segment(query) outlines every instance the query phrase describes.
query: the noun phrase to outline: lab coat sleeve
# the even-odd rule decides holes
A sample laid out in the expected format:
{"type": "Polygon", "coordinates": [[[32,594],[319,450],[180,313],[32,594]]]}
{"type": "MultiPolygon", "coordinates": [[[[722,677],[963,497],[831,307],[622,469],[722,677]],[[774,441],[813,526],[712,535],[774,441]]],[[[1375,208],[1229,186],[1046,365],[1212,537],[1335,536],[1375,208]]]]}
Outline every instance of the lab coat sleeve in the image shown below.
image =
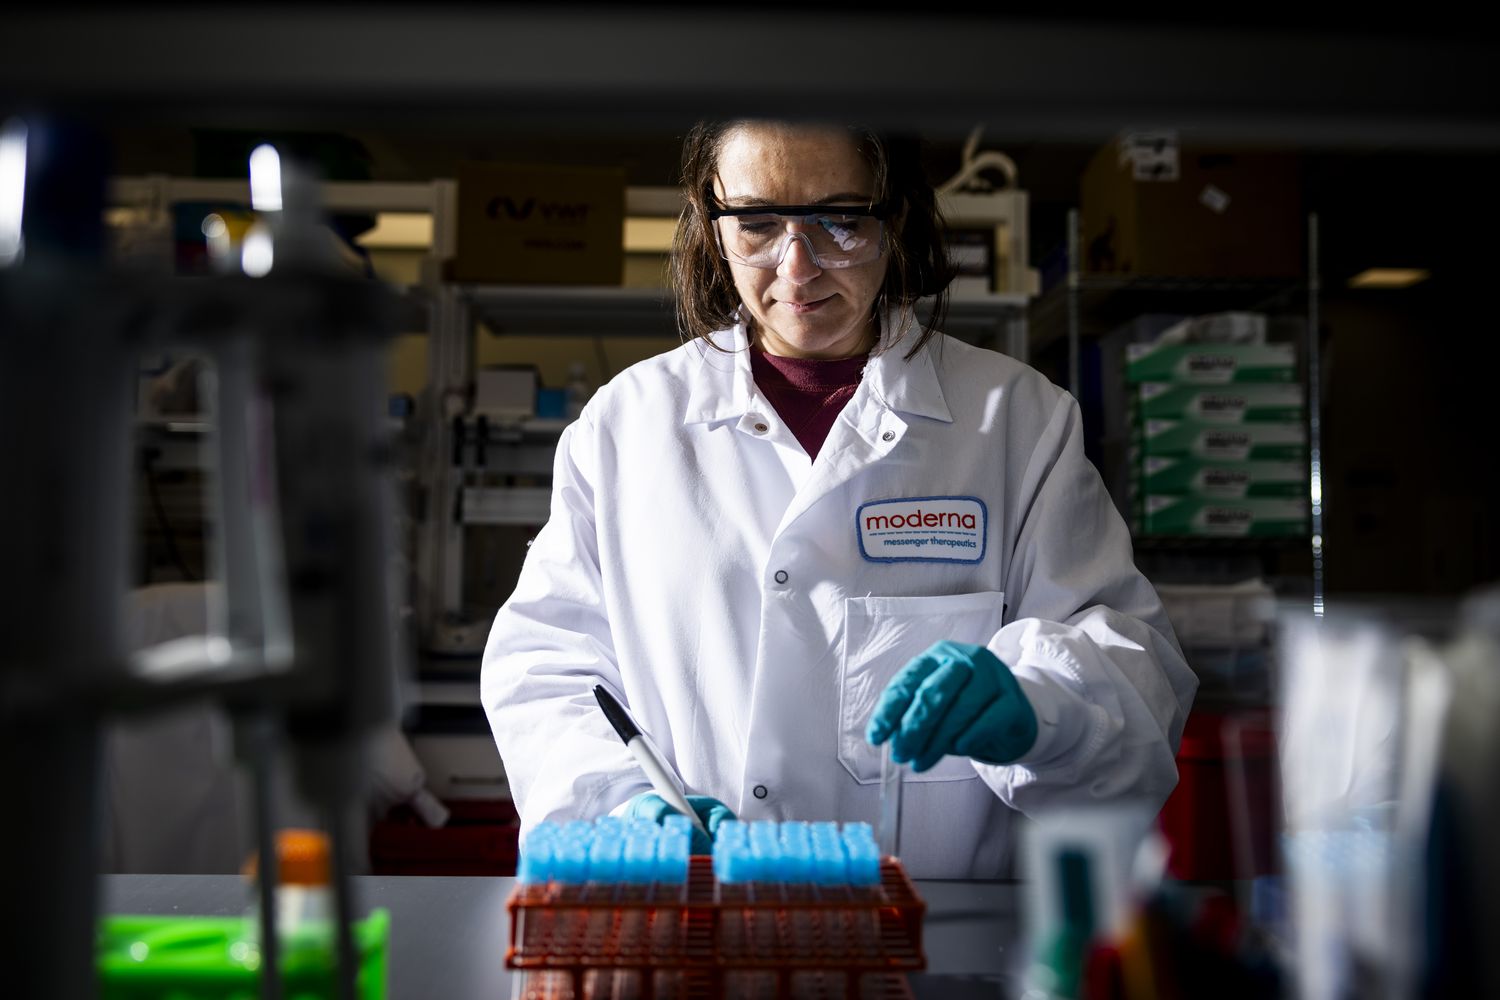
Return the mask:
{"type": "Polygon", "coordinates": [[[1027,813],[1053,804],[1133,800],[1160,807],[1177,783],[1175,753],[1198,682],[1183,657],[1155,589],[1135,567],[1128,529],[1106,493],[1098,473],[1083,453],[1080,413],[1072,396],[1060,396],[1028,463],[1012,509],[1016,530],[1005,584],[1010,614],[988,646],[1012,669],[1038,716],[1038,740],[1027,754],[1009,766],[974,764],[987,784],[1010,806],[1027,813]]]}
{"type": "Polygon", "coordinates": [[[521,819],[523,834],[540,821],[596,817],[650,786],[604,716],[592,691],[598,683],[625,700],[606,611],[596,538],[594,432],[586,414],[563,431],[556,456],[549,519],[531,545],[514,593],[496,615],[484,654],[481,675],[481,696],[521,819]]]}

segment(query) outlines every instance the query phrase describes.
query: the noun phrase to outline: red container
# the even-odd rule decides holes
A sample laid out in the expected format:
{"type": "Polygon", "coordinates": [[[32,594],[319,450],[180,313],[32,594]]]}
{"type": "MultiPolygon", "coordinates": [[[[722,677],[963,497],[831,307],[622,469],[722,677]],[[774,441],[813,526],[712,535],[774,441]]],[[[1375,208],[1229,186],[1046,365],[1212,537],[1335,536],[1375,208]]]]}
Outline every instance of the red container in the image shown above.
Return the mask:
{"type": "Polygon", "coordinates": [[[450,811],[450,819],[443,828],[430,828],[409,809],[400,806],[372,827],[370,839],[371,872],[382,875],[515,875],[518,849],[519,819],[512,802],[505,800],[447,800],[443,803],[450,811]]]}
{"type": "Polygon", "coordinates": [[[1194,711],[1187,720],[1177,758],[1179,784],[1160,812],[1159,826],[1171,846],[1169,870],[1178,879],[1194,881],[1246,879],[1277,872],[1275,840],[1282,826],[1275,771],[1276,763],[1275,740],[1267,711],[1227,712],[1194,711]]]}

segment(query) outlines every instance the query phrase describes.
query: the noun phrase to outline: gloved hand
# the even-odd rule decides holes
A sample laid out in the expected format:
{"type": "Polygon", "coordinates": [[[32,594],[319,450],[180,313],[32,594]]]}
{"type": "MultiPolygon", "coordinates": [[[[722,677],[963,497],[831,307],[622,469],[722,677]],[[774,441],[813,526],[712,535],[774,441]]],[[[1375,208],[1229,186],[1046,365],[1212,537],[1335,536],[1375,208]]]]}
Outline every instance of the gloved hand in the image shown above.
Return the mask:
{"type": "MultiPolygon", "coordinates": [[[[658,824],[667,816],[678,815],[679,811],[654,792],[639,794],[629,801],[621,816],[626,820],[645,819],[658,824]]],[[[731,809],[717,799],[707,796],[687,795],[687,801],[707,829],[711,838],[716,836],[720,823],[737,818],[731,809]]],[[[706,855],[712,852],[712,842],[695,828],[692,833],[691,854],[706,855]]]]}
{"type": "Polygon", "coordinates": [[[984,646],[942,640],[909,662],[887,685],[867,726],[867,739],[876,746],[891,738],[893,759],[899,763],[913,762],[914,771],[926,771],[947,754],[961,755],[989,764],[1003,764],[1016,760],[1030,749],[1037,738],[1036,714],[1009,668],[984,646]]]}

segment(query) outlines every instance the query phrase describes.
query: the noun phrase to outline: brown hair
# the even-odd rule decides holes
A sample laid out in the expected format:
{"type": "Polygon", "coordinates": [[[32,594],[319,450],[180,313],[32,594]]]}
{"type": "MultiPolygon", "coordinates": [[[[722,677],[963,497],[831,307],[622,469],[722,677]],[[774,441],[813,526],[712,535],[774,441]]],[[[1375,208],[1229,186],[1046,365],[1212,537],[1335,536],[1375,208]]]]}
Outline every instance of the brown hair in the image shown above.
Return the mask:
{"type": "MultiPolygon", "coordinates": [[[[948,288],[954,273],[943,246],[944,226],[933,190],[921,169],[919,141],[912,137],[882,134],[858,126],[847,129],[874,174],[876,203],[891,206],[892,216],[888,223],[886,277],[873,303],[874,320],[880,325],[889,311],[910,311],[919,298],[935,296],[931,316],[905,357],[911,358],[931,339],[946,316],[948,288]]],[[[690,130],[684,142],[682,182],[686,201],[675,232],[671,269],[679,330],[685,341],[701,337],[713,345],[710,334],[733,325],[740,302],[727,262],[721,257],[709,212],[720,152],[728,135],[751,121],[735,120],[722,122],[700,122],[690,130]]]]}

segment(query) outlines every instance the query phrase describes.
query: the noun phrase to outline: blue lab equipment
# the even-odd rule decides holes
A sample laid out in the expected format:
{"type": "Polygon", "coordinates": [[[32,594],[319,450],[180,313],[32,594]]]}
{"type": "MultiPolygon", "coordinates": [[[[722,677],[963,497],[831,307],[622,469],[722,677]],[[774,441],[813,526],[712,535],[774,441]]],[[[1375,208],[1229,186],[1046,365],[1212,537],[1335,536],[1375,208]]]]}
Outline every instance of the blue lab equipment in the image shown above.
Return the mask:
{"type": "Polygon", "coordinates": [[[629,833],[624,843],[621,877],[623,881],[633,883],[649,883],[656,878],[656,864],[657,838],[652,835],[641,835],[637,833],[629,833]]]}
{"type": "Polygon", "coordinates": [[[812,876],[812,856],[811,839],[806,822],[789,821],[782,824],[780,838],[782,852],[780,870],[781,880],[790,883],[799,883],[811,881],[812,876]]]}
{"type": "Polygon", "coordinates": [[[639,820],[664,823],[674,816],[683,818],[692,830],[701,824],[694,837],[694,853],[708,854],[721,824],[734,818],[733,812],[718,800],[708,796],[688,795],[686,801],[693,811],[698,824],[685,817],[656,792],[641,793],[629,801],[624,812],[626,820],[632,822],[639,820]]]}
{"type": "Polygon", "coordinates": [[[784,823],[724,824],[715,842],[714,872],[721,883],[766,882],[789,884],[850,885],[878,885],[880,880],[880,856],[871,827],[865,823],[850,823],[841,829],[837,823],[789,821],[784,823]]]}
{"type": "Polygon", "coordinates": [[[847,855],[842,841],[814,837],[812,856],[813,864],[813,880],[819,884],[828,885],[842,884],[848,881],[847,855]]]}
{"type": "Polygon", "coordinates": [[[552,879],[561,882],[574,882],[581,883],[587,879],[589,860],[589,843],[578,838],[564,838],[557,844],[557,851],[551,873],[552,879]]]}
{"type": "MultiPolygon", "coordinates": [[[[522,884],[565,883],[684,884],[688,877],[692,824],[683,817],[670,817],[663,824],[626,822],[609,816],[593,822],[541,823],[528,833],[522,846],[517,873],[522,884]]],[[[880,884],[880,855],[869,823],[850,824],[758,821],[749,824],[731,819],[720,827],[713,851],[713,873],[722,883],[766,883],[870,886],[880,884]]]]}
{"type": "Polygon", "coordinates": [[[690,837],[694,829],[692,822],[687,817],[675,814],[664,817],[661,821],[660,826],[669,831],[675,831],[690,837]]]}
{"type": "Polygon", "coordinates": [[[680,830],[665,829],[659,836],[657,842],[656,881],[671,884],[680,884],[686,882],[688,874],[691,837],[689,824],[688,829],[680,830]]]}
{"type": "Polygon", "coordinates": [[[601,828],[597,830],[589,852],[588,880],[592,882],[601,882],[608,883],[621,881],[624,844],[617,829],[612,831],[601,828]]]}
{"type": "Polygon", "coordinates": [[[851,837],[846,834],[844,845],[847,857],[849,883],[857,885],[873,885],[879,883],[879,851],[873,840],[860,837],[851,837]]]}
{"type": "Polygon", "coordinates": [[[532,831],[528,836],[521,852],[517,873],[518,880],[525,883],[541,883],[552,879],[559,839],[554,828],[545,825],[532,831]]]}
{"type": "MultiPolygon", "coordinates": [[[[657,825],[648,820],[636,819],[628,822],[625,827],[625,835],[627,840],[638,837],[645,837],[654,841],[657,825]]],[[[683,822],[687,823],[684,817],[683,822]]]]}

